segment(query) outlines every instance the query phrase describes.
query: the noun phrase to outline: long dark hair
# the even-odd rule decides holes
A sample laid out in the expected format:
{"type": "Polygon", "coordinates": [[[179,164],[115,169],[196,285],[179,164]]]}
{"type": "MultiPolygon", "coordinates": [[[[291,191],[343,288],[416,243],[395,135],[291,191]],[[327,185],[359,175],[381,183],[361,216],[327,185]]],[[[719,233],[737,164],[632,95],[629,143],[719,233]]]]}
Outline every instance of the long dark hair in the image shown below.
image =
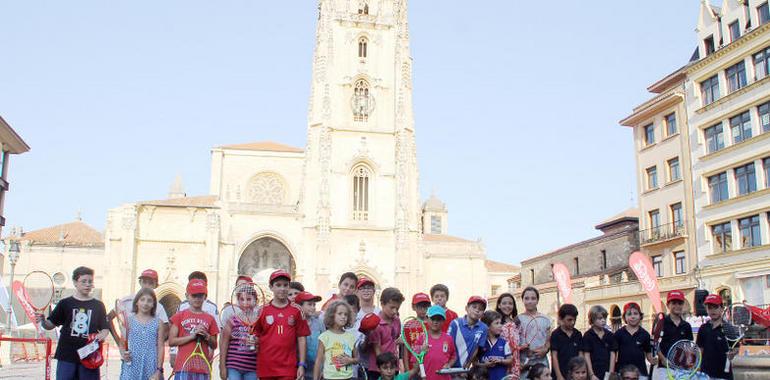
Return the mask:
{"type": "Polygon", "coordinates": [[[153,300],[154,304],[150,311],[150,315],[154,317],[156,315],[156,311],[158,304],[157,298],[155,293],[152,289],[146,288],[141,288],[137,293],[132,302],[132,310],[134,314],[138,314],[138,301],[141,297],[145,295],[149,295],[153,300]]]}
{"type": "Polygon", "coordinates": [[[510,293],[506,292],[501,294],[498,298],[496,304],[496,310],[502,317],[502,324],[509,322],[513,322],[516,318],[518,314],[516,302],[514,296],[510,293]],[[510,315],[506,315],[500,308],[501,301],[505,298],[510,298],[513,305],[513,309],[510,315]]]}

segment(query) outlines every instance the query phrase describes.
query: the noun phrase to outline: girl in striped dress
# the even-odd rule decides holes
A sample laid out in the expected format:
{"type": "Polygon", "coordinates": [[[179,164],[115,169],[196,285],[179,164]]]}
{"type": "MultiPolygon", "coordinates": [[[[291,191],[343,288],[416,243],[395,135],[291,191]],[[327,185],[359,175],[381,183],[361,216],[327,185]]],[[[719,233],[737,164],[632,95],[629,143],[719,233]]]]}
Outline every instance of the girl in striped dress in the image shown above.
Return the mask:
{"type": "Polygon", "coordinates": [[[256,363],[257,359],[257,351],[253,350],[255,343],[249,333],[249,327],[244,325],[233,313],[230,318],[226,321],[221,335],[220,350],[220,374],[227,374],[227,376],[222,376],[223,379],[232,380],[257,380],[257,367],[256,363]]]}

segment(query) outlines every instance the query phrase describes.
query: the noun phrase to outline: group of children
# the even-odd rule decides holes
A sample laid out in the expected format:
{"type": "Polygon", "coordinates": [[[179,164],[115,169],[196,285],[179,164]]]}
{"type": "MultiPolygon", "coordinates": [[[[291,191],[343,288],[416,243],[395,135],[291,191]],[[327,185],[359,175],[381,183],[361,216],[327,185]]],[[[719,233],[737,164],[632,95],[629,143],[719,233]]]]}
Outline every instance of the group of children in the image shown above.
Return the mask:
{"type": "MultiPolygon", "coordinates": [[[[258,317],[253,325],[246,325],[225,308],[220,318],[216,305],[207,300],[208,288],[205,273],[192,272],[186,290],[186,301],[171,318],[167,317],[153,290],[158,284],[156,271],[146,269],[139,278],[141,290],[119,302],[130,303],[128,347],[119,345],[122,359],[121,379],[162,380],[165,344],[178,349],[171,359],[176,379],[210,379],[206,370],[189,370],[184,364],[200,344],[210,362],[218,348],[220,379],[238,380],[339,379],[408,379],[421,377],[418,359],[403,348],[400,309],[405,297],[397,288],[385,288],[380,292],[379,305],[375,304],[375,282],[348,272],[339,281],[339,291],[317,310],[321,297],[308,292],[285,271],[277,270],[270,275],[268,284],[273,298],[258,309],[258,317]]],[[[427,293],[416,293],[411,300],[411,309],[427,330],[408,331],[405,336],[411,347],[425,352],[422,361],[426,379],[449,380],[454,376],[440,373],[445,369],[466,369],[471,379],[602,380],[611,374],[619,374],[622,380],[636,380],[649,376],[646,363],[665,363],[665,354],[673,343],[681,339],[693,340],[691,327],[682,317],[684,295],[678,291],[669,292],[659,355],[653,357],[650,335],[640,324],[644,316],[638,303],[627,303],[623,309],[624,326],[613,333],[606,327],[607,310],[600,306],[591,307],[588,317],[590,327],[584,334],[574,328],[579,312],[573,304],[563,304],[558,311],[558,326],[540,342],[526,337],[525,328],[535,322],[540,330],[551,331],[551,321],[537,309],[540,295],[535,287],[527,287],[521,292],[525,311],[519,314],[513,294],[507,293],[498,296],[496,310],[487,310],[487,300],[474,295],[467,300],[464,316],[460,317],[446,306],[450,289],[438,283],[427,293]]],[[[110,333],[114,311],[107,314],[104,305],[90,296],[93,285],[93,270],[81,266],[72,273],[76,294],[58,303],[47,319],[38,315],[38,322],[46,329],[63,326],[56,352],[58,379],[99,379],[99,368],[88,368],[78,357],[77,350],[93,339],[103,341],[110,333]]],[[[725,373],[724,361],[734,354],[725,349],[721,318],[723,307],[718,295],[710,295],[705,301],[712,321],[701,327],[697,342],[703,351],[703,372],[715,378],[732,379],[731,373],[725,373]]],[[[238,276],[236,286],[252,282],[248,276],[238,276]]]]}

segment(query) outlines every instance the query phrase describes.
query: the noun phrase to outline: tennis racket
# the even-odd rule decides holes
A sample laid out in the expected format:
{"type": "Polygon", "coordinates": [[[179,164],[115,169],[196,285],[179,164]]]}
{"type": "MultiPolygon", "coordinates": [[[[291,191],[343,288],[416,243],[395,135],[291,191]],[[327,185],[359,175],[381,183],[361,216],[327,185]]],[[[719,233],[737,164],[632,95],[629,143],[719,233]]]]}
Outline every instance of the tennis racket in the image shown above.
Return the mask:
{"type": "MultiPolygon", "coordinates": [[[[663,313],[656,313],[653,318],[651,331],[651,351],[652,357],[657,357],[664,324],[665,314],[663,313]]],[[[655,365],[651,363],[649,367],[648,373],[651,375],[655,365]]]]}
{"type": "MultiPolygon", "coordinates": [[[[54,284],[52,279],[45,271],[32,271],[26,275],[23,281],[23,285],[25,293],[26,301],[34,310],[36,315],[43,315],[45,309],[49,307],[54,297],[54,284]]],[[[37,330],[40,337],[43,337],[43,331],[40,324],[36,324],[37,330]]]]}
{"type": "Polygon", "coordinates": [[[419,319],[415,317],[409,317],[403,322],[400,337],[406,348],[409,353],[414,356],[420,369],[421,378],[426,378],[426,374],[424,366],[424,357],[427,352],[427,338],[428,336],[426,328],[423,322],[419,319]]]}
{"type": "MultiPolygon", "coordinates": [[[[749,309],[744,304],[733,304],[730,309],[730,321],[723,324],[723,330],[728,346],[728,351],[733,350],[744,338],[748,327],[752,321],[752,315],[749,309]]],[[[731,366],[731,362],[728,356],[726,359],[724,371],[729,372],[731,366]]]]}
{"type": "MultiPolygon", "coordinates": [[[[119,328],[115,329],[117,341],[120,345],[123,350],[128,351],[129,323],[129,311],[125,309],[125,304],[118,299],[115,303],[115,307],[114,311],[115,315],[114,320],[119,328]]],[[[127,366],[131,364],[131,361],[126,361],[127,366]]]]}
{"type": "Polygon", "coordinates": [[[254,329],[258,319],[262,304],[265,298],[259,287],[253,283],[245,283],[236,286],[232,293],[229,312],[232,318],[236,319],[244,326],[246,333],[243,337],[244,343],[248,348],[252,352],[256,351],[256,347],[254,329]]]}
{"type": "Polygon", "coordinates": [[[694,377],[700,368],[702,358],[700,349],[695,342],[688,340],[679,340],[673,344],[666,356],[667,360],[667,376],[669,380],[688,380],[694,377]]]}
{"type": "Polygon", "coordinates": [[[531,350],[540,348],[545,345],[550,334],[550,321],[546,316],[539,315],[528,322],[523,329],[522,334],[524,343],[528,346],[527,351],[528,351],[521,363],[522,369],[526,369],[530,366],[530,362],[533,358],[531,354],[531,350]]]}
{"type": "Polygon", "coordinates": [[[209,379],[212,372],[212,368],[211,363],[206,355],[202,345],[202,338],[198,337],[196,340],[196,345],[194,349],[182,365],[176,374],[178,378],[177,380],[192,380],[209,379]]]}

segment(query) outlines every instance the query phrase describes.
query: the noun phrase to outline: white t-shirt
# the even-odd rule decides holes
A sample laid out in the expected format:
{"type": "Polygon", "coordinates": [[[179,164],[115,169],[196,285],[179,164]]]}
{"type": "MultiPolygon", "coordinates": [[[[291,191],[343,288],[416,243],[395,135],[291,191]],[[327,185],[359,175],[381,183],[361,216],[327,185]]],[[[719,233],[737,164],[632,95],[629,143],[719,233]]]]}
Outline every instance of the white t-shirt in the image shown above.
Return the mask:
{"type": "MultiPolygon", "coordinates": [[[[168,323],[169,321],[166,311],[162,304],[156,302],[156,311],[155,316],[159,318],[162,323],[168,323]]],[[[123,297],[120,301],[124,309],[133,314],[133,301],[136,295],[131,295],[129,296],[123,297]]]]}

